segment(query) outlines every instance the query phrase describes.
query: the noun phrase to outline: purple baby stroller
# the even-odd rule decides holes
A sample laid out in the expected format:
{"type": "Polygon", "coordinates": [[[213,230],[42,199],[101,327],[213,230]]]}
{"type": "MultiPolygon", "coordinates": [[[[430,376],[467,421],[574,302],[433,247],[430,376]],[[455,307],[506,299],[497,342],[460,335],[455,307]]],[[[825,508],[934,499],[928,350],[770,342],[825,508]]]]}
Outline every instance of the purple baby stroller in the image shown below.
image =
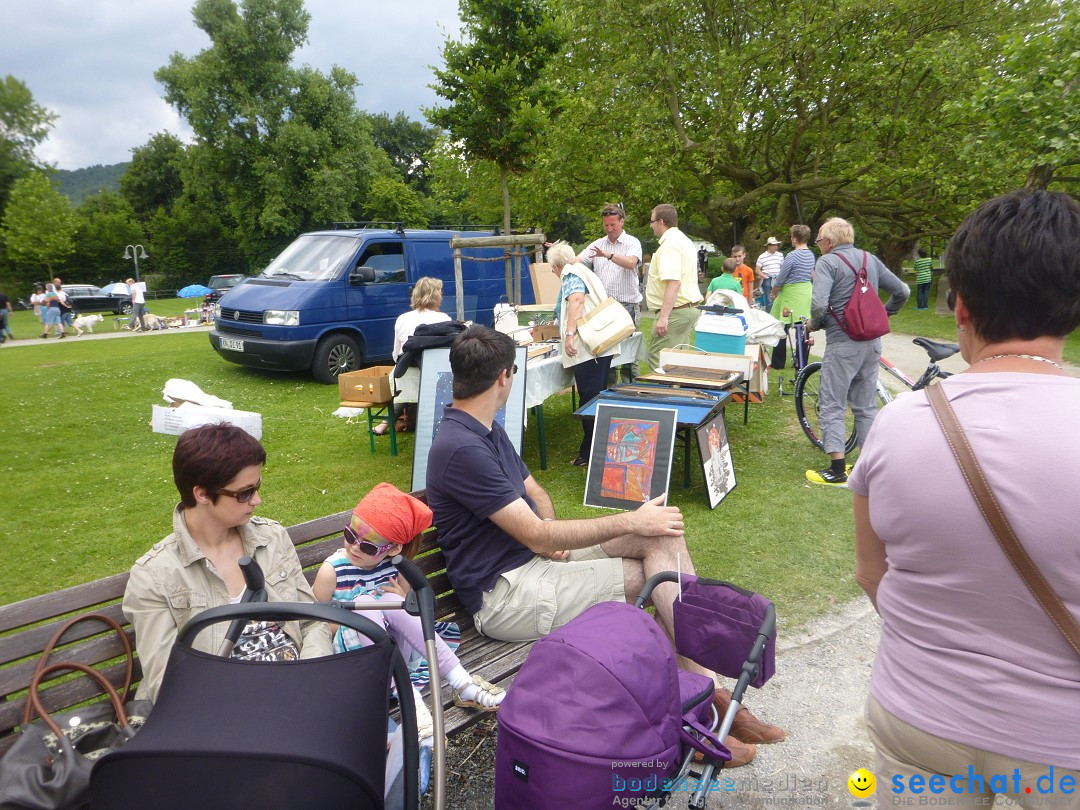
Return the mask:
{"type": "Polygon", "coordinates": [[[664,572],[650,578],[634,606],[616,602],[598,604],[536,643],[499,710],[496,773],[496,807],[508,810],[552,810],[556,808],[647,807],[665,803],[675,794],[686,791],[690,808],[703,808],[715,773],[731,756],[721,742],[727,735],[748,685],[762,686],[775,672],[775,612],[770,600],[727,583],[681,575],[681,595],[674,604],[675,643],[679,653],[716,672],[737,679],[729,709],[721,719],[713,705],[714,685],[709,677],[677,669],[671,643],[654,619],[641,609],[658,583],[680,581],[680,574],[664,572]],[[694,763],[695,751],[704,754],[702,763],[694,763]]]}

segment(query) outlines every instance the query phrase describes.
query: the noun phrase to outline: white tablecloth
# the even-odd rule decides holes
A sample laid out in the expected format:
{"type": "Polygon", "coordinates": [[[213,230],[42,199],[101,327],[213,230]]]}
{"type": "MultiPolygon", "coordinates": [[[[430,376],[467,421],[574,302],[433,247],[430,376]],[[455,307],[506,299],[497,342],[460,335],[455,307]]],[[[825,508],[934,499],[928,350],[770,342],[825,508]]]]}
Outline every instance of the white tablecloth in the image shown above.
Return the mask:
{"type": "MultiPolygon", "coordinates": [[[[526,383],[526,409],[544,404],[547,398],[573,385],[573,368],[563,368],[559,354],[531,361],[527,364],[526,383]]],[[[413,367],[408,369],[404,375],[396,381],[400,393],[395,396],[395,402],[417,402],[420,374],[418,368],[413,367]]],[[[612,368],[635,362],[643,344],[643,333],[637,332],[622,341],[620,353],[612,359],[612,368]]]]}

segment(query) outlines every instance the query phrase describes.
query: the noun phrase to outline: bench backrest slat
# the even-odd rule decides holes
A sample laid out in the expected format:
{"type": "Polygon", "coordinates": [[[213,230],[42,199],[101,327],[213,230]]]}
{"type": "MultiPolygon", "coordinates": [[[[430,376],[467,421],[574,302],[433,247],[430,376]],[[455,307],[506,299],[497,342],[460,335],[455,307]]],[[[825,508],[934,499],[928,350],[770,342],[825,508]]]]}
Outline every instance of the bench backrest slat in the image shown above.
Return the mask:
{"type": "MultiPolygon", "coordinates": [[[[29,628],[22,632],[0,638],[0,666],[32,655],[36,659],[46,644],[67,619],[65,618],[29,628]]],[[[103,626],[100,622],[78,624],[66,633],[60,644],[67,644],[105,632],[103,626]]],[[[113,619],[123,626],[127,624],[118,601],[110,605],[96,607],[93,612],[100,613],[113,619]]],[[[0,668],[0,677],[6,670],[0,668]]],[[[6,693],[0,688],[0,694],[6,693]]]]}
{"type": "Polygon", "coordinates": [[[125,572],[92,582],[63,589],[11,604],[0,606],[0,634],[56,617],[87,612],[99,605],[121,598],[129,575],[125,572]]]}

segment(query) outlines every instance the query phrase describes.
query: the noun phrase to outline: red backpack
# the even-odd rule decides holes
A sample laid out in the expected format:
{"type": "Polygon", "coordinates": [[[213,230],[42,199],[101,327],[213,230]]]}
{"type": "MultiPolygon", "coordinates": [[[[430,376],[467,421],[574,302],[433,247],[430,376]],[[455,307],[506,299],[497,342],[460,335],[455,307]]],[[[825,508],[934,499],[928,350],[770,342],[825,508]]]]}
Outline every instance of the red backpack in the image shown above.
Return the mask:
{"type": "Polygon", "coordinates": [[[887,313],[875,289],[869,283],[866,269],[867,255],[863,250],[862,264],[858,270],[840,253],[834,254],[856,274],[856,283],[850,298],[844,308],[842,315],[830,306],[829,312],[847,336],[853,341],[866,341],[875,339],[890,332],[887,313]]]}

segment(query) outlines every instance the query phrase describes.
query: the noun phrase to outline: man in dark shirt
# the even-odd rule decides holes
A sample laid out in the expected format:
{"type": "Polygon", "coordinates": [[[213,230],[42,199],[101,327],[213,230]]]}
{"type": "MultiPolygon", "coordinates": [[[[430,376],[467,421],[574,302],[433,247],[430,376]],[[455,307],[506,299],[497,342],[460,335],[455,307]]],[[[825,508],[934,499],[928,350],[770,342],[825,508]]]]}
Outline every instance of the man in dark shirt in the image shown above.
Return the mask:
{"type": "MultiPolygon", "coordinates": [[[[456,339],[449,355],[453,374],[453,405],[447,408],[428,457],[427,494],[437,527],[451,583],[483,634],[505,640],[533,640],[572,620],[590,606],[607,601],[633,601],[650,575],[665,570],[695,572],[685,540],[682,513],[676,506],[663,506],[663,495],[631,512],[581,520],[557,520],[551,498],[532,476],[494,416],[509,397],[514,372],[515,347],[510,337],[482,326],[472,326],[456,339]]],[[[755,747],[738,742],[779,742],[785,732],[754,718],[743,708],[726,743],[735,757],[730,765],[747,763],[754,757],[755,747]]],[[[661,626],[672,637],[672,605],[678,586],[669,583],[655,588],[653,599],[661,626]]],[[[722,713],[730,699],[730,692],[718,688],[716,700],[722,713]]],[[[688,660],[680,659],[680,666],[714,676],[688,660]]]]}

